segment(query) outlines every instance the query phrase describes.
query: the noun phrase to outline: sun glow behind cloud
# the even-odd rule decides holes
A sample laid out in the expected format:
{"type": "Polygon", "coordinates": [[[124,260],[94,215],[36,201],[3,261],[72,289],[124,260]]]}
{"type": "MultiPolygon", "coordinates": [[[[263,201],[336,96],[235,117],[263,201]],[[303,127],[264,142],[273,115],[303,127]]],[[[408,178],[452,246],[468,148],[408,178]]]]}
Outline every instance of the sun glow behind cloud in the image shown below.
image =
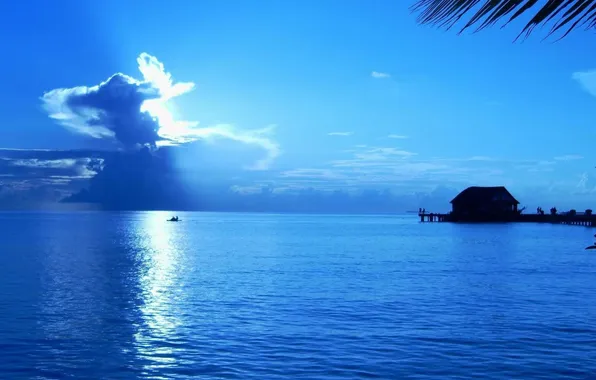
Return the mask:
{"type": "Polygon", "coordinates": [[[137,59],[139,70],[142,74],[145,82],[151,83],[153,87],[158,89],[161,96],[155,99],[148,99],[141,105],[141,112],[147,112],[159,121],[158,135],[164,139],[159,145],[188,143],[200,139],[224,138],[247,144],[258,145],[266,151],[267,156],[246,168],[257,170],[265,170],[280,153],[279,146],[267,137],[274,131],[275,126],[270,126],[262,129],[245,131],[241,131],[229,124],[220,124],[202,128],[198,128],[199,123],[195,121],[181,121],[175,120],[168,106],[168,101],[176,97],[187,93],[195,89],[195,84],[191,82],[184,82],[174,83],[170,73],[166,72],[162,63],[155,57],[142,53],[137,59]]]}
{"type": "Polygon", "coordinates": [[[179,143],[187,142],[193,139],[188,138],[192,128],[198,126],[198,122],[194,121],[177,121],[168,107],[168,101],[176,97],[187,93],[195,89],[195,84],[191,82],[181,82],[174,84],[171,74],[165,71],[163,64],[154,57],[146,53],[142,53],[137,59],[139,70],[143,76],[144,82],[152,84],[151,86],[159,91],[159,97],[145,100],[142,104],[140,110],[149,113],[153,118],[157,119],[159,124],[158,135],[166,140],[179,143]]]}

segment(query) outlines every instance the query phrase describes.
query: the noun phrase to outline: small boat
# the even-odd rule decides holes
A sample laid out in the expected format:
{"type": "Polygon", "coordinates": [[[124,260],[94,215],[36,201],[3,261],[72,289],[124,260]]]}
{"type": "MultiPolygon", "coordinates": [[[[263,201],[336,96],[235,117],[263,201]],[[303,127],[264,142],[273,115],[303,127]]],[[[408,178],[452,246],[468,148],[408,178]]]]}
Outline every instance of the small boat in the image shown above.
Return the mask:
{"type": "Polygon", "coordinates": [[[176,216],[177,217],[172,217],[172,218],[167,220],[167,221],[172,222],[178,222],[179,220],[180,219],[176,216]]]}
{"type": "Polygon", "coordinates": [[[596,245],[592,245],[585,248],[587,250],[593,249],[596,249],[596,245]]]}

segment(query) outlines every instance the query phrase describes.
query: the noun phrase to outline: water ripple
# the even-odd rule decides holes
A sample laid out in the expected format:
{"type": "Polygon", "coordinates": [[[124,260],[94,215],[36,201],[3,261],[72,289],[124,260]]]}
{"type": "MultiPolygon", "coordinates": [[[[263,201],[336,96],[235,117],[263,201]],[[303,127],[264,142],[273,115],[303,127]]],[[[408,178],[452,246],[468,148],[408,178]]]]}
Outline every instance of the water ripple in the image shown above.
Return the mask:
{"type": "Polygon", "coordinates": [[[508,225],[474,226],[441,224],[421,225],[409,218],[287,216],[189,213],[181,216],[185,223],[163,223],[168,216],[162,213],[0,214],[0,228],[7,232],[0,242],[0,327],[0,377],[14,379],[184,379],[201,378],[234,379],[375,379],[478,379],[586,379],[596,374],[596,329],[594,304],[596,259],[581,249],[589,230],[556,226],[508,225]],[[579,250],[568,247],[576,240],[579,250]]]}

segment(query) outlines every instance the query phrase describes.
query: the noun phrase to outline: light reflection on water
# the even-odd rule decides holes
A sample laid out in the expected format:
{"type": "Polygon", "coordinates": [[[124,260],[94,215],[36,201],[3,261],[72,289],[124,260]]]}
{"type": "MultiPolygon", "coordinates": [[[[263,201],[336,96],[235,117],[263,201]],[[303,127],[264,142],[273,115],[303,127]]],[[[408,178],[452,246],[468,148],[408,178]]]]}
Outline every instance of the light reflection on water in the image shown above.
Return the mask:
{"type": "Polygon", "coordinates": [[[305,378],[480,378],[589,378],[596,370],[594,347],[596,304],[591,301],[596,289],[596,257],[582,249],[585,241],[592,241],[592,230],[565,226],[501,225],[479,226],[439,224],[419,225],[414,218],[362,216],[297,216],[182,213],[180,223],[168,223],[169,214],[158,212],[136,213],[0,214],[0,267],[3,272],[0,278],[0,378],[18,379],[95,378],[123,379],[148,378],[156,379],[209,377],[246,379],[305,378]]]}
{"type": "Polygon", "coordinates": [[[176,363],[175,350],[173,346],[179,337],[178,330],[181,326],[179,304],[183,284],[179,282],[183,275],[184,268],[179,261],[181,248],[176,238],[176,233],[174,229],[177,225],[173,223],[165,224],[166,214],[159,212],[144,214],[138,232],[138,243],[141,248],[137,259],[141,262],[139,269],[141,326],[134,335],[135,347],[140,358],[150,360],[155,363],[146,366],[146,370],[154,372],[167,367],[176,363]],[[155,342],[168,342],[171,344],[155,344],[155,342]]]}

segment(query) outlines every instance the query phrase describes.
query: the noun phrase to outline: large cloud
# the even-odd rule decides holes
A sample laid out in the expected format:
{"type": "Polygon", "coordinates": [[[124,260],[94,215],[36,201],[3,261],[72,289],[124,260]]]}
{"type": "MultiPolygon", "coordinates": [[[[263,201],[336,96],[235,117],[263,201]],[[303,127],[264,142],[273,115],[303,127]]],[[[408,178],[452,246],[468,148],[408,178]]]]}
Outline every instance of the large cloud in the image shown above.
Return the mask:
{"type": "Polygon", "coordinates": [[[71,179],[94,175],[87,188],[75,193],[68,200],[76,202],[95,203],[111,208],[125,208],[144,209],[169,208],[202,209],[203,205],[198,191],[211,186],[205,183],[214,180],[213,170],[224,172],[229,169],[231,156],[236,177],[242,171],[268,170],[280,151],[278,144],[270,138],[276,129],[274,125],[254,130],[241,130],[227,123],[198,128],[198,122],[176,120],[168,108],[174,98],[192,91],[195,86],[193,82],[175,82],[156,57],[143,53],[136,59],[142,80],[118,72],[99,85],[56,89],[43,94],[43,104],[50,117],[71,131],[93,138],[115,142],[125,149],[118,153],[104,154],[99,157],[87,155],[72,157],[40,151],[29,155],[15,151],[5,152],[4,170],[12,175],[18,174],[46,175],[60,178],[69,175],[71,179]],[[211,144],[212,140],[227,140],[222,144],[211,144]],[[209,152],[211,146],[217,146],[219,151],[209,152]]]}
{"type": "Polygon", "coordinates": [[[178,123],[185,123],[175,121],[168,112],[166,102],[195,88],[193,83],[180,83],[174,84],[170,74],[165,71],[163,65],[154,57],[144,53],[137,58],[139,69],[143,75],[143,80],[138,80],[122,73],[117,73],[98,85],[90,87],[82,86],[71,88],[59,88],[45,93],[42,98],[44,106],[50,116],[64,126],[76,132],[96,138],[114,138],[125,146],[146,145],[154,146],[161,140],[166,139],[160,135],[160,128],[175,128],[178,123]]]}
{"type": "Polygon", "coordinates": [[[164,66],[157,58],[143,52],[137,59],[138,67],[142,75],[142,81],[121,73],[117,73],[98,85],[89,87],[83,86],[55,89],[45,93],[42,97],[43,106],[51,118],[70,130],[93,138],[115,140],[127,148],[143,146],[177,145],[204,139],[227,139],[257,147],[266,152],[264,157],[248,167],[255,169],[267,169],[280,152],[278,145],[268,137],[273,130],[269,128],[257,130],[242,131],[229,125],[219,125],[199,128],[197,121],[188,121],[176,120],[169,110],[169,104],[174,98],[192,91],[196,85],[191,82],[174,82],[170,73],[166,72],[164,66]]]}

